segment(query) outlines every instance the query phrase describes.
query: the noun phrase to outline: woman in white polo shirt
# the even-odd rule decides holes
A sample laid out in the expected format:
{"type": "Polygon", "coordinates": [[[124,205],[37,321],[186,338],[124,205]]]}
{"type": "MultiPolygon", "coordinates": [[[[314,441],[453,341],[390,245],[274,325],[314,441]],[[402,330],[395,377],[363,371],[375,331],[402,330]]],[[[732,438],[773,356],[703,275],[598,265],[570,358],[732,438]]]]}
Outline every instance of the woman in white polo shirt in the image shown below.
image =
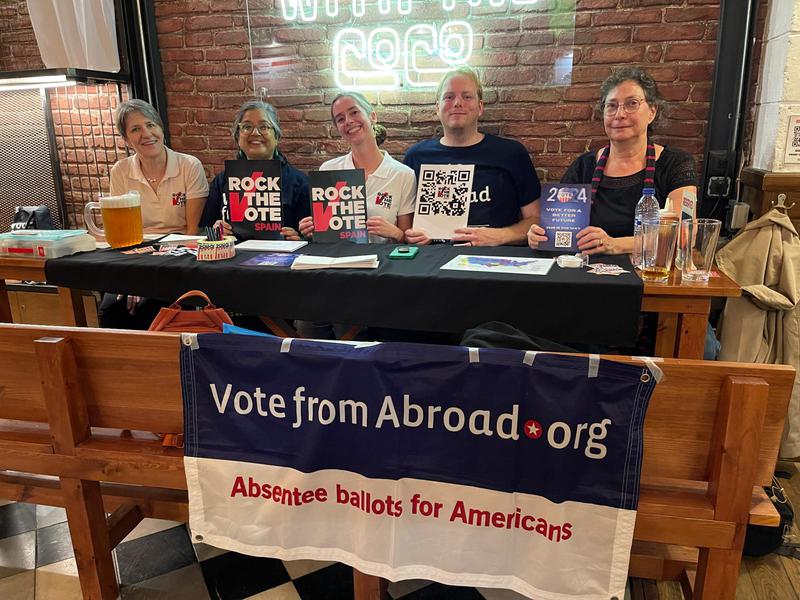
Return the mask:
{"type": "Polygon", "coordinates": [[[115,125],[118,131],[134,154],[116,163],[111,171],[111,195],[118,195],[134,189],[140,193],[143,225],[146,233],[174,233],[196,234],[208,193],[209,187],[201,162],[195,157],[174,151],[164,145],[163,122],[154,107],[143,100],[135,99],[120,103],[115,114],[115,125]]]}
{"type": "MultiPolygon", "coordinates": [[[[331,106],[331,116],[334,124],[342,137],[350,144],[351,150],[348,154],[325,162],[319,170],[364,169],[366,179],[367,211],[367,227],[371,243],[391,242],[400,243],[405,241],[404,231],[410,228],[413,218],[416,190],[416,180],[413,170],[393,158],[386,152],[378,148],[386,138],[386,128],[377,123],[377,114],[367,99],[357,92],[345,92],[336,97],[331,106]]],[[[305,217],[299,224],[301,234],[306,237],[313,234],[313,217],[305,217]]]]}

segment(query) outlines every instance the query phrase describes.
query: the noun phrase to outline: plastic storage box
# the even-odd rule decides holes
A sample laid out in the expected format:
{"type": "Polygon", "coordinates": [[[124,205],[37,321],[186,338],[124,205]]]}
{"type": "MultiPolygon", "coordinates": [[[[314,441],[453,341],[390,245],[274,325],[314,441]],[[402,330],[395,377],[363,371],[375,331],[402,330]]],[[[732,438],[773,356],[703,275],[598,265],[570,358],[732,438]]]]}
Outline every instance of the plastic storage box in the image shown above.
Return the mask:
{"type": "Polygon", "coordinates": [[[36,258],[47,259],[69,255],[83,251],[91,251],[96,249],[96,240],[84,230],[21,230],[12,232],[0,234],[0,257],[36,258]]]}

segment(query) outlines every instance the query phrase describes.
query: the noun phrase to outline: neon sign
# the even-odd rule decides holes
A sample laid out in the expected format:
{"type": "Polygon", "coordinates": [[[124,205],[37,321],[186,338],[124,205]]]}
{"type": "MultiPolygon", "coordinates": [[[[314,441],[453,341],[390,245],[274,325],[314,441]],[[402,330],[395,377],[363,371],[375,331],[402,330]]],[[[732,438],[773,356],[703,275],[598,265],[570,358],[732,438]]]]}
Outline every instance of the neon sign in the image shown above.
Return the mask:
{"type": "MultiPolygon", "coordinates": [[[[400,87],[427,88],[436,86],[441,75],[455,67],[468,63],[473,52],[473,30],[465,20],[451,20],[440,24],[387,25],[371,28],[347,27],[336,32],[332,45],[333,68],[336,86],[342,89],[363,90],[390,90],[400,87]]],[[[339,16],[340,7],[349,7],[354,18],[363,17],[367,11],[367,0],[278,0],[284,20],[301,24],[315,23],[318,19],[333,19],[339,16]]],[[[433,0],[441,3],[441,8],[447,12],[453,11],[459,2],[473,7],[488,6],[496,8],[529,6],[537,4],[542,0],[433,0]]],[[[395,16],[404,17],[412,12],[414,4],[431,4],[430,0],[378,0],[377,5],[371,4],[370,9],[377,7],[378,12],[388,18],[395,16]]]]}

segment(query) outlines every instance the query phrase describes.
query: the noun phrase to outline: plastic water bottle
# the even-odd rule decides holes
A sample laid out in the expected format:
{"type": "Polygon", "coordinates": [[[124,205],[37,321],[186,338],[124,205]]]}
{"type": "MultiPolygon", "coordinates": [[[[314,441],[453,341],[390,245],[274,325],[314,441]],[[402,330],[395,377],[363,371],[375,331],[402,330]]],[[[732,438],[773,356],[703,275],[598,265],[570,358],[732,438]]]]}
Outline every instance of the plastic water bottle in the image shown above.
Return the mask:
{"type": "Polygon", "coordinates": [[[659,203],[655,196],[655,188],[644,188],[642,195],[635,208],[634,227],[634,243],[632,257],[632,262],[635,267],[641,268],[642,264],[642,255],[643,233],[642,223],[649,222],[658,222],[659,218],[659,203]]]}

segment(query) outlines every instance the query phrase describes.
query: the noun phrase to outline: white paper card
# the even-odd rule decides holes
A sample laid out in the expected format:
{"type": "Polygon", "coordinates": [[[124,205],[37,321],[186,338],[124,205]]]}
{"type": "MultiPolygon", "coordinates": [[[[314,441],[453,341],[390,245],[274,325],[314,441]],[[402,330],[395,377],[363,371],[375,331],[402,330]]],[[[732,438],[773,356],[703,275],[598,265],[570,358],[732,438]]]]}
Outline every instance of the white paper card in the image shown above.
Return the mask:
{"type": "Polygon", "coordinates": [[[269,240],[247,240],[235,245],[237,250],[256,251],[287,252],[293,252],[307,245],[307,241],[270,240],[269,240]]]}
{"type": "Polygon", "coordinates": [[[416,204],[412,229],[424,232],[430,239],[453,239],[455,229],[467,227],[474,172],[474,165],[424,165],[420,167],[416,204]]]}
{"type": "Polygon", "coordinates": [[[440,268],[444,270],[449,270],[483,272],[535,275],[546,275],[552,266],[554,259],[515,257],[464,255],[458,255],[440,268]]]}

